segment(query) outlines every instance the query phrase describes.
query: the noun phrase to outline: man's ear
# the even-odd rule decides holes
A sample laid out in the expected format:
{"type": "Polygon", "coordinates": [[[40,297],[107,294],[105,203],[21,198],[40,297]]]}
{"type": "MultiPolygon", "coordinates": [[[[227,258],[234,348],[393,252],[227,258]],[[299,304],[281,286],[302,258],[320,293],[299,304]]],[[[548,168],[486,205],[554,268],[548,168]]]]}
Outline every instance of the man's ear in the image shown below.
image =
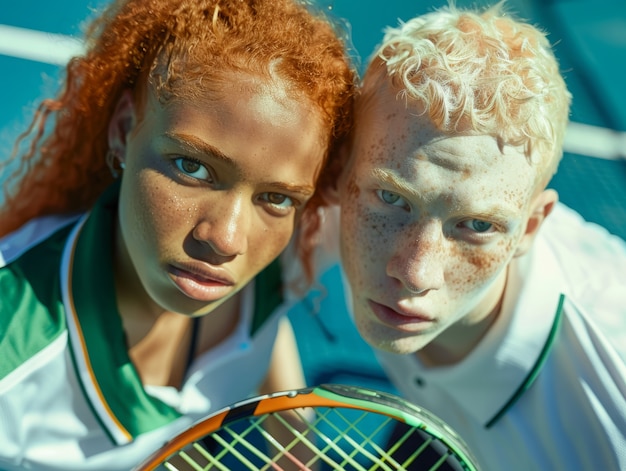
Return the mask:
{"type": "Polygon", "coordinates": [[[514,256],[518,257],[525,254],[530,248],[542,224],[551,212],[558,200],[558,193],[552,189],[546,189],[536,196],[531,206],[531,210],[526,224],[526,228],[519,243],[514,256]]]}
{"type": "Polygon", "coordinates": [[[136,121],[136,117],[135,104],[130,90],[125,90],[122,94],[111,117],[108,128],[108,140],[109,150],[115,153],[115,154],[122,162],[125,157],[128,133],[134,128],[136,121]]]}

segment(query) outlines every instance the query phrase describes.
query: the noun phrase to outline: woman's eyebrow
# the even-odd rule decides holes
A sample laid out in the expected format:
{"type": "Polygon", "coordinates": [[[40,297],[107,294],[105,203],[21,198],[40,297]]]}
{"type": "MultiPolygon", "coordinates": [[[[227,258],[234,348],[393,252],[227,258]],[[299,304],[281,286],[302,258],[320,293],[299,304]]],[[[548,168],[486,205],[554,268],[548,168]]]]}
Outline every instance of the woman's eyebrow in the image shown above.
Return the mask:
{"type": "Polygon", "coordinates": [[[301,194],[306,197],[309,197],[313,195],[315,191],[315,187],[311,185],[305,185],[291,184],[283,182],[273,182],[269,184],[277,189],[281,189],[284,191],[291,193],[297,193],[301,194]]]}
{"type": "Polygon", "coordinates": [[[168,131],[164,133],[165,137],[179,145],[189,148],[198,153],[217,158],[226,162],[233,164],[235,163],[234,159],[224,153],[216,147],[193,135],[168,131]]]}
{"type": "MultiPolygon", "coordinates": [[[[214,146],[193,135],[168,131],[163,134],[169,140],[180,146],[192,149],[194,152],[217,158],[231,165],[236,168],[238,168],[236,160],[230,157],[214,146]]],[[[315,190],[315,186],[307,184],[293,184],[280,181],[269,182],[268,185],[287,192],[298,193],[308,197],[314,194],[315,190]]]]}

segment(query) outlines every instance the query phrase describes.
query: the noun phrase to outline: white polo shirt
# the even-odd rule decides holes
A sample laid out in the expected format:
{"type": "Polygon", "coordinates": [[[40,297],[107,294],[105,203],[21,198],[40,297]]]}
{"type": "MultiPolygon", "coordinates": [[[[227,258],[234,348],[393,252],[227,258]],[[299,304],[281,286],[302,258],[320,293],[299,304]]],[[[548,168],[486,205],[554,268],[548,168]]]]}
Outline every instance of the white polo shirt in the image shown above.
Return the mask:
{"type": "Polygon", "coordinates": [[[626,244],[597,226],[583,222],[579,215],[558,204],[553,213],[544,223],[532,249],[510,273],[502,314],[476,348],[461,362],[453,366],[428,368],[422,366],[415,355],[398,355],[377,351],[377,356],[393,383],[403,396],[441,417],[463,437],[486,471],[565,471],[626,470],[626,244]]]}
{"type": "Polygon", "coordinates": [[[165,442],[203,416],[255,393],[267,370],[279,321],[288,308],[282,301],[281,269],[275,262],[244,289],[240,323],[228,338],[192,362],[180,390],[171,387],[144,386],[128,355],[122,323],[115,304],[112,268],[112,230],[117,198],[117,191],[112,187],[91,212],[80,219],[48,217],[33,221],[14,233],[0,240],[0,470],[77,470],[128,471],[165,442]]]}

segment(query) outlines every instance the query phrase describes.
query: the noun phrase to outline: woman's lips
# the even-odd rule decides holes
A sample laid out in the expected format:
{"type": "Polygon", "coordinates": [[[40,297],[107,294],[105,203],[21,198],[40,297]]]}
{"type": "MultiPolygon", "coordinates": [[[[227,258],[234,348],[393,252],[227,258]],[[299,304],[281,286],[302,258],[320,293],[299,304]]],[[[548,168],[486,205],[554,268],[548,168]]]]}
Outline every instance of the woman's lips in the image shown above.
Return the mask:
{"type": "Polygon", "coordinates": [[[407,332],[420,332],[431,328],[435,320],[426,315],[416,312],[410,312],[405,310],[401,312],[384,305],[368,299],[369,307],[381,323],[399,330],[407,332]]]}
{"type": "Polygon", "coordinates": [[[169,268],[169,274],[172,280],[179,290],[189,297],[198,301],[205,302],[212,302],[220,299],[231,292],[232,288],[235,284],[233,278],[222,269],[217,270],[203,267],[189,266],[175,266],[171,265],[169,268]]]}

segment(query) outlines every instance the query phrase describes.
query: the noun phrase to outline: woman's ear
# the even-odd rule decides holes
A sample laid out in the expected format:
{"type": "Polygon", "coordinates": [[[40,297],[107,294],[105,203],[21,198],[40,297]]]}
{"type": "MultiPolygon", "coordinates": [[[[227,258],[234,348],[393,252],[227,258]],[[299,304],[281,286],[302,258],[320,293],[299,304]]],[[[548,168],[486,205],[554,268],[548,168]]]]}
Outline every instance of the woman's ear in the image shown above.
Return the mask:
{"type": "Polygon", "coordinates": [[[552,211],[558,200],[558,193],[552,189],[546,189],[536,196],[531,206],[530,214],[526,223],[526,228],[519,243],[514,256],[518,257],[525,254],[530,248],[542,224],[552,211]]]}
{"type": "Polygon", "coordinates": [[[135,104],[130,90],[125,90],[120,97],[109,122],[108,131],[108,140],[109,150],[116,154],[121,161],[125,159],[126,148],[128,135],[133,128],[136,122],[136,115],[135,104]]]}

